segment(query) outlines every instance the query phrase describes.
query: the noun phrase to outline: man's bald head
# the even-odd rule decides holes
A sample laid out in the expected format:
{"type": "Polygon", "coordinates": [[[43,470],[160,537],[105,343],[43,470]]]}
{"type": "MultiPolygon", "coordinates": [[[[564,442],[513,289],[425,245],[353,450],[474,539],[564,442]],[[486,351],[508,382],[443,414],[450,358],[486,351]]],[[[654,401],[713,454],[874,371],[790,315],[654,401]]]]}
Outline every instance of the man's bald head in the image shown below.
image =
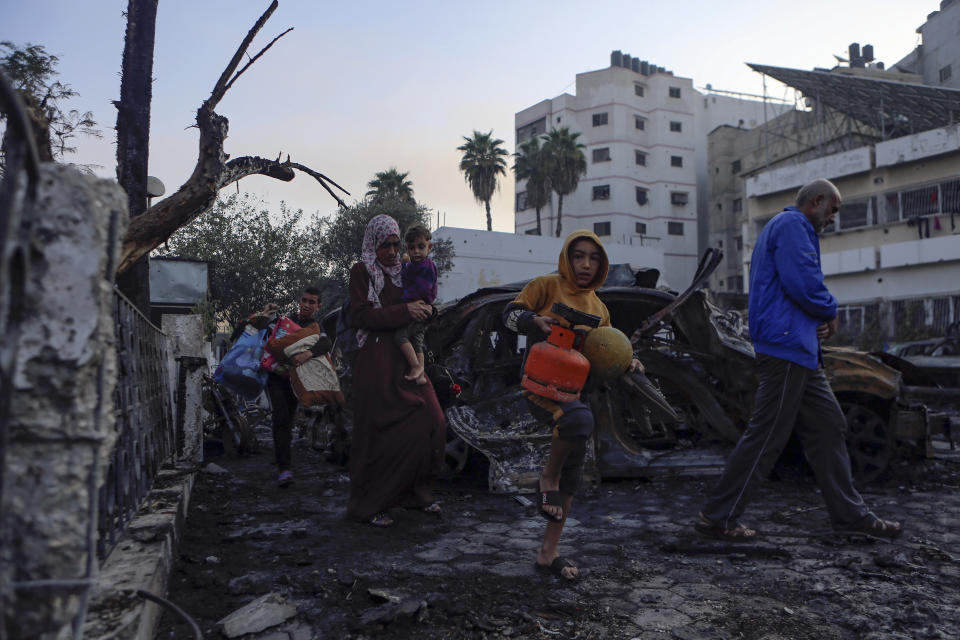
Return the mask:
{"type": "Polygon", "coordinates": [[[819,232],[832,223],[839,210],[842,199],[839,191],[835,185],[826,179],[817,179],[803,186],[799,191],[796,198],[796,208],[803,213],[819,232]]]}
{"type": "Polygon", "coordinates": [[[837,187],[831,181],[824,179],[817,179],[803,186],[798,192],[796,198],[796,207],[801,210],[805,205],[813,203],[818,196],[826,199],[832,196],[840,200],[840,193],[837,187]]]}

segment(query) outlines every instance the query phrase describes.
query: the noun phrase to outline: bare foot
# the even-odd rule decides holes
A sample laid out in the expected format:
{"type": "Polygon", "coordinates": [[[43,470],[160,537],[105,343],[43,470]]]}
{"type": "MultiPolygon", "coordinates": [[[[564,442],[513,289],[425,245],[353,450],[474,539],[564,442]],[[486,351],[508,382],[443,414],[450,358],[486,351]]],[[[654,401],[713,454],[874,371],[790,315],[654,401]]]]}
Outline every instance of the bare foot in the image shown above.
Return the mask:
{"type": "Polygon", "coordinates": [[[408,380],[417,380],[419,384],[425,384],[425,371],[423,366],[418,365],[411,368],[409,373],[404,377],[408,380]],[[424,382],[419,382],[420,378],[424,378],[424,382]]]}

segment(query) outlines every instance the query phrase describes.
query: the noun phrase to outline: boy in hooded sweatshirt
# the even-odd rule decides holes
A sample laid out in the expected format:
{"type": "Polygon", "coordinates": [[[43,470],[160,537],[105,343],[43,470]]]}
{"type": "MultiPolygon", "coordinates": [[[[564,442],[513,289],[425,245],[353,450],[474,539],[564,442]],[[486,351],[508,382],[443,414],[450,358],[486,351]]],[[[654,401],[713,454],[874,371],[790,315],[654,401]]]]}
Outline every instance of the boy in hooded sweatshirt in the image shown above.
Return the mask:
{"type": "MultiPolygon", "coordinates": [[[[594,429],[594,419],[589,407],[580,400],[559,402],[523,390],[531,412],[537,419],[552,426],[552,436],[549,456],[539,479],[538,501],[541,514],[548,522],[535,567],[571,581],[579,576],[579,570],[570,560],[559,555],[558,546],[564,523],[569,513],[573,497],[581,481],[587,441],[594,429]]],[[[600,326],[610,326],[610,313],[594,291],[605,281],[609,268],[609,262],[599,238],[591,231],[577,230],[567,237],[558,260],[558,273],[538,277],[529,282],[520,293],[504,310],[503,321],[507,328],[528,337],[527,354],[534,343],[544,340],[559,317],[550,311],[555,301],[601,318],[600,326]]],[[[629,370],[643,369],[641,363],[634,357],[629,370]]]]}

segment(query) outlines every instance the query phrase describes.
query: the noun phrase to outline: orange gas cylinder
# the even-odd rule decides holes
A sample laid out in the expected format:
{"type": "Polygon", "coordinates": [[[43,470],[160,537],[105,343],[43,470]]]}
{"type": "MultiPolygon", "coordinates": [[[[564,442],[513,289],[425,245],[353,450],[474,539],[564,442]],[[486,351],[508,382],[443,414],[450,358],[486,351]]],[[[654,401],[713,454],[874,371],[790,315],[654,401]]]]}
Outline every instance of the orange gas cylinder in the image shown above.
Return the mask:
{"type": "Polygon", "coordinates": [[[599,317],[578,311],[556,302],[550,310],[567,320],[572,327],[567,328],[557,324],[552,325],[550,333],[545,342],[539,342],[531,347],[526,359],[521,386],[538,395],[561,402],[569,402],[578,399],[590,371],[590,363],[585,356],[578,351],[584,332],[572,328],[575,323],[595,327],[600,321],[599,317]]]}

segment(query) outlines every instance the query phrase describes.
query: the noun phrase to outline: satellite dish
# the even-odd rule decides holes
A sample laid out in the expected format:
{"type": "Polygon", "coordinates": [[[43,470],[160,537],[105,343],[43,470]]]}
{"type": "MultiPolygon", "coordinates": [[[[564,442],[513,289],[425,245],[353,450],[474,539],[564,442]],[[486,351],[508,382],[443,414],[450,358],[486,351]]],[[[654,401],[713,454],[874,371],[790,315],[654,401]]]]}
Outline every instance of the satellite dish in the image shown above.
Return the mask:
{"type": "Polygon", "coordinates": [[[161,180],[153,176],[148,176],[146,185],[148,197],[157,197],[162,196],[165,192],[165,187],[161,180]]]}

